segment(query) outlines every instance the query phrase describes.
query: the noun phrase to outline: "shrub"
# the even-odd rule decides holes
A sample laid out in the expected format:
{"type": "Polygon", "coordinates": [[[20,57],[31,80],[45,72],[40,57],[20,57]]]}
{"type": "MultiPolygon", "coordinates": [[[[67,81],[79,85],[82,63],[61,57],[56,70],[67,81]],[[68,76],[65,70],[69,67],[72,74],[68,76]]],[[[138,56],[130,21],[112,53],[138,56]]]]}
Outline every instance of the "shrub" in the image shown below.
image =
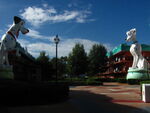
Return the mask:
{"type": "Polygon", "coordinates": [[[64,80],[62,80],[68,82],[69,85],[102,85],[102,83],[98,77],[90,77],[82,78],[84,77],[80,78],[75,77],[73,78],[67,78],[64,80]]]}
{"type": "Polygon", "coordinates": [[[137,79],[128,79],[127,82],[128,84],[133,85],[139,85],[141,80],[137,79]]]}
{"type": "Polygon", "coordinates": [[[102,85],[102,82],[96,77],[94,78],[90,78],[86,80],[87,85],[102,85]]]}
{"type": "Polygon", "coordinates": [[[142,81],[140,82],[141,86],[143,84],[150,84],[150,80],[144,80],[146,81],[142,81]]]}
{"type": "Polygon", "coordinates": [[[118,78],[117,82],[118,81],[120,83],[127,83],[127,82],[126,78],[118,78]]]}

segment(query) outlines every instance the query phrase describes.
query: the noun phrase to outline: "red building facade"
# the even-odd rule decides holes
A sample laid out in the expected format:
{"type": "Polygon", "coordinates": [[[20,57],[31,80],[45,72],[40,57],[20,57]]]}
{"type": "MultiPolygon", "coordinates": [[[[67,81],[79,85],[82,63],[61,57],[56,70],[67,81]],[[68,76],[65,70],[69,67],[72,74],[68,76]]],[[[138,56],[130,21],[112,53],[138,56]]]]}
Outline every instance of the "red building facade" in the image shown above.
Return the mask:
{"type": "MultiPolygon", "coordinates": [[[[128,69],[128,68],[132,66],[133,58],[129,50],[130,48],[130,46],[125,44],[123,44],[119,45],[119,46],[115,48],[111,51],[107,53],[107,65],[104,67],[106,71],[104,73],[100,73],[100,77],[103,78],[126,78],[127,73],[128,69]]],[[[142,54],[145,58],[150,64],[150,45],[141,44],[143,45],[141,45],[142,47],[142,54]]]]}

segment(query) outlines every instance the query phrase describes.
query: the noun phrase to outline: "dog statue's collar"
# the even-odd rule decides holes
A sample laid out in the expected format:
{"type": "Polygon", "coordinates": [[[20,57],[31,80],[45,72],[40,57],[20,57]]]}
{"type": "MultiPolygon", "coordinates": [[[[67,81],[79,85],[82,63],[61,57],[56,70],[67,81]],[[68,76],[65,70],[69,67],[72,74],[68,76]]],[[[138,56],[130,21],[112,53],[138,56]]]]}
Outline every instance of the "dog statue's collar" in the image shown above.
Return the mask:
{"type": "Polygon", "coordinates": [[[9,34],[16,40],[16,38],[10,31],[6,32],[9,34]]]}
{"type": "Polygon", "coordinates": [[[132,45],[133,44],[138,43],[138,41],[133,41],[132,45]]]}

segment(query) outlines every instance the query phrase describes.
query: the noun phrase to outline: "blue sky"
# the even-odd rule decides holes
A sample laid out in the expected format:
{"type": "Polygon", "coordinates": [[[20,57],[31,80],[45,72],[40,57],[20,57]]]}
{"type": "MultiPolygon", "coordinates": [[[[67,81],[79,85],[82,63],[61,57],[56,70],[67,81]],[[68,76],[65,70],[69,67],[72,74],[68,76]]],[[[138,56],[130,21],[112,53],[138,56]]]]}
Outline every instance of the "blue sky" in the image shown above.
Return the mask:
{"type": "Polygon", "coordinates": [[[20,34],[18,41],[20,42],[23,47],[27,47],[29,52],[34,56],[37,57],[40,51],[45,50],[50,57],[55,56],[55,44],[53,43],[53,39],[57,33],[61,40],[59,44],[59,56],[66,56],[71,50],[74,45],[79,42],[83,44],[87,53],[94,43],[100,43],[105,45],[108,50],[109,50],[122,43],[125,43],[126,32],[132,28],[137,28],[137,40],[141,43],[150,44],[150,39],[149,41],[150,33],[150,0],[0,0],[0,37],[4,34],[12,23],[13,21],[13,16],[18,16],[22,18],[26,21],[26,27],[30,29],[30,33],[24,35],[20,34]]]}

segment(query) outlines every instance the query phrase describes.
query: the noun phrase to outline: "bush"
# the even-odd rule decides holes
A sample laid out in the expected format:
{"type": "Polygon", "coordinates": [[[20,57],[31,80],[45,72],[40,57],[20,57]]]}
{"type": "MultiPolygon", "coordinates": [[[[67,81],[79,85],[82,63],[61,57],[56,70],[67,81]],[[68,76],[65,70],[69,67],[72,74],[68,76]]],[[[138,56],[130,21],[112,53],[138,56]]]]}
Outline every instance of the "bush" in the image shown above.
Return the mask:
{"type": "Polygon", "coordinates": [[[84,77],[80,78],[74,77],[76,78],[67,78],[64,80],[62,81],[66,81],[69,85],[102,85],[102,83],[98,77],[90,77],[82,78],[84,77]]]}
{"type": "Polygon", "coordinates": [[[118,78],[100,78],[98,79],[102,82],[117,82],[118,80],[118,78]]]}
{"type": "Polygon", "coordinates": [[[137,79],[128,79],[127,82],[128,84],[133,85],[139,85],[141,80],[137,79]]]}
{"type": "Polygon", "coordinates": [[[103,85],[103,83],[99,81],[100,82],[96,81],[87,81],[87,85],[103,85]]]}
{"type": "Polygon", "coordinates": [[[77,85],[81,86],[86,85],[102,85],[102,82],[94,81],[88,80],[86,81],[73,81],[68,84],[70,85],[77,86],[77,85]]]}
{"type": "Polygon", "coordinates": [[[102,83],[99,78],[95,77],[93,77],[86,80],[87,85],[102,85],[102,83]]]}
{"type": "Polygon", "coordinates": [[[150,80],[144,80],[146,81],[142,81],[140,82],[141,86],[143,84],[150,84],[150,80]]]}
{"type": "Polygon", "coordinates": [[[134,85],[135,84],[139,85],[144,84],[150,84],[150,80],[146,80],[142,79],[144,80],[140,79],[128,79],[127,83],[128,81],[128,84],[134,85]]]}
{"type": "Polygon", "coordinates": [[[118,78],[117,82],[118,81],[120,83],[127,83],[127,82],[126,78],[118,78]]]}

